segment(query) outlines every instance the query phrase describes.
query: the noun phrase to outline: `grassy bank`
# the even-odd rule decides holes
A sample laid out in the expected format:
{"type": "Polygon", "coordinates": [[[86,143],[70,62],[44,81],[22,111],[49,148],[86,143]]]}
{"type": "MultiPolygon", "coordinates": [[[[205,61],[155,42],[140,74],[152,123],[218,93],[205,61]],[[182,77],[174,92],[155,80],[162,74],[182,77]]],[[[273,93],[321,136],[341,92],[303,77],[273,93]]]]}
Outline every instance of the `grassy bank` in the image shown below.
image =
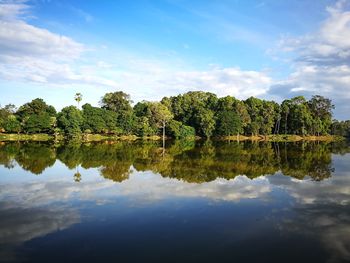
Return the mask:
{"type": "Polygon", "coordinates": [[[0,136],[0,141],[47,141],[54,140],[54,136],[46,134],[5,134],[1,133],[0,136]]]}
{"type": "MultiPolygon", "coordinates": [[[[113,135],[95,134],[84,134],[80,139],[84,142],[88,142],[109,141],[124,141],[147,140],[161,140],[163,137],[157,136],[139,137],[134,135],[120,136],[113,135]]],[[[52,135],[46,134],[10,134],[0,133],[0,141],[55,141],[53,140],[60,141],[65,140],[64,136],[60,136],[56,137],[52,135]]]]}
{"type": "Polygon", "coordinates": [[[220,139],[225,140],[230,140],[237,141],[235,140],[244,141],[263,141],[284,142],[288,142],[307,141],[325,141],[327,142],[344,140],[346,138],[339,136],[328,135],[320,136],[310,136],[288,135],[267,135],[247,136],[242,135],[238,136],[225,136],[220,138],[220,139]]]}
{"type": "MultiPolygon", "coordinates": [[[[223,140],[240,141],[263,141],[286,142],[309,141],[325,141],[329,142],[334,141],[344,140],[346,138],[339,136],[334,136],[330,135],[322,136],[309,136],[287,135],[269,135],[265,136],[261,135],[255,136],[247,136],[241,135],[239,136],[227,136],[216,138],[215,139],[223,140]]],[[[163,138],[160,136],[139,137],[135,135],[119,136],[114,135],[92,134],[83,134],[82,137],[83,142],[113,141],[125,141],[148,140],[160,140],[163,138]]],[[[58,140],[60,141],[65,139],[63,136],[55,137],[53,135],[45,134],[8,134],[0,133],[0,141],[49,141],[58,140]]],[[[199,136],[194,139],[201,139],[199,136]]]]}

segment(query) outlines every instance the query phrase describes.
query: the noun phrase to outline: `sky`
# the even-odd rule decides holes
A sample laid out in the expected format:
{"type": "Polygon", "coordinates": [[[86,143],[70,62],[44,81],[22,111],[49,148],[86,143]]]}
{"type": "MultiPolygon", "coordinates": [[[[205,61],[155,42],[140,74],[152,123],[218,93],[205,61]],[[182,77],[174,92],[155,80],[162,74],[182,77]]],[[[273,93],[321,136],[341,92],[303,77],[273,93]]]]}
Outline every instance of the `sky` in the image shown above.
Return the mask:
{"type": "Polygon", "coordinates": [[[200,0],[147,0],[124,1],[60,0],[0,0],[0,102],[2,106],[12,103],[18,106],[39,97],[59,109],[75,103],[74,94],[78,92],[83,94],[83,103],[97,105],[104,93],[122,90],[129,94],[134,102],[145,100],[156,101],[165,96],[172,96],[189,91],[199,90],[213,92],[220,97],[230,95],[240,99],[245,99],[251,96],[281,102],[286,99],[301,95],[308,99],[317,94],[330,98],[336,106],[334,117],[341,120],[350,118],[350,0],[331,1],[327,0],[296,0],[290,1],[268,0],[257,1],[249,0],[212,1],[200,0]]]}

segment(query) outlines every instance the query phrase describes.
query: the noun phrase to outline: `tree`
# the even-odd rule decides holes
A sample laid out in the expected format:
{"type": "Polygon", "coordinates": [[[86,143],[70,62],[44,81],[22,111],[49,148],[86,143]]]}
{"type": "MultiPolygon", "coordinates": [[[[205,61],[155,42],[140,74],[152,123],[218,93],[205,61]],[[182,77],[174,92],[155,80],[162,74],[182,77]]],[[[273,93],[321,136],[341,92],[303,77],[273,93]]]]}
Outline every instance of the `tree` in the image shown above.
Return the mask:
{"type": "Polygon", "coordinates": [[[260,129],[261,133],[266,136],[267,135],[272,134],[272,130],[278,117],[278,104],[272,101],[265,101],[265,99],[262,103],[262,107],[260,111],[261,116],[260,129]]]}
{"type": "Polygon", "coordinates": [[[25,105],[20,106],[16,113],[16,115],[20,121],[24,132],[29,133],[47,133],[51,132],[54,128],[55,122],[52,118],[56,118],[56,111],[54,107],[45,103],[43,99],[37,98],[28,103],[24,104],[25,105]]]}
{"type": "Polygon", "coordinates": [[[91,132],[96,133],[118,133],[117,122],[117,113],[105,109],[97,108],[99,107],[94,107],[89,104],[85,104],[82,106],[83,112],[82,110],[82,115],[84,120],[82,126],[82,130],[91,130],[91,132]]]}
{"type": "Polygon", "coordinates": [[[247,129],[246,127],[247,132],[253,135],[257,135],[261,129],[264,120],[263,119],[262,113],[264,105],[264,102],[257,98],[251,97],[244,101],[244,102],[247,108],[251,121],[249,125],[247,125],[247,129]]]}
{"type": "Polygon", "coordinates": [[[192,91],[184,94],[173,97],[167,98],[162,98],[162,103],[166,104],[174,115],[174,119],[181,122],[185,125],[195,128],[196,134],[207,137],[211,136],[215,128],[214,112],[216,111],[218,100],[217,96],[213,93],[200,91],[192,91]]]}
{"type": "Polygon", "coordinates": [[[4,107],[0,107],[0,132],[3,132],[5,130],[4,126],[7,121],[8,121],[8,117],[11,115],[15,115],[14,114],[16,110],[16,109],[15,105],[11,104],[9,104],[4,107]]]}
{"type": "Polygon", "coordinates": [[[63,108],[61,112],[58,115],[58,125],[66,134],[69,138],[72,138],[77,139],[81,137],[81,126],[83,123],[83,117],[80,110],[78,109],[74,106],[70,106],[63,108]]]}
{"type": "Polygon", "coordinates": [[[284,128],[284,134],[286,135],[288,132],[288,118],[290,111],[290,100],[284,100],[281,105],[282,125],[284,128]]]}
{"type": "Polygon", "coordinates": [[[21,130],[21,125],[16,116],[11,114],[10,116],[9,114],[3,124],[3,126],[6,132],[11,133],[19,133],[21,130]]]}
{"type": "Polygon", "coordinates": [[[211,137],[215,128],[215,120],[213,111],[212,111],[208,109],[202,108],[196,112],[195,117],[194,115],[195,122],[199,127],[199,133],[204,136],[204,137],[209,138],[211,137]]]}
{"type": "Polygon", "coordinates": [[[130,100],[130,95],[127,94],[121,91],[117,91],[117,92],[110,93],[106,93],[102,98],[100,102],[100,105],[105,109],[113,111],[118,113],[121,111],[131,111],[132,109],[131,105],[129,105],[133,102],[130,100]]]}
{"type": "Polygon", "coordinates": [[[317,135],[322,134],[326,134],[330,132],[330,128],[332,123],[332,110],[335,108],[330,99],[324,97],[319,95],[314,95],[308,102],[309,107],[313,115],[314,123],[314,130],[316,131],[317,135]]]}
{"type": "Polygon", "coordinates": [[[134,131],[136,124],[136,119],[133,112],[131,105],[132,102],[129,95],[121,91],[117,91],[119,92],[107,93],[101,98],[100,104],[103,109],[109,110],[117,113],[117,126],[121,128],[124,134],[130,134],[134,131]]]}
{"type": "Polygon", "coordinates": [[[28,103],[24,104],[25,105],[20,106],[16,114],[20,119],[24,119],[27,115],[28,116],[35,114],[38,115],[44,113],[48,113],[49,116],[55,117],[56,115],[56,111],[54,107],[45,103],[43,99],[39,98],[37,98],[28,103]]]}
{"type": "Polygon", "coordinates": [[[23,129],[28,133],[50,133],[52,132],[54,128],[54,124],[52,118],[56,118],[54,117],[50,117],[49,113],[44,113],[40,114],[33,114],[27,117],[26,120],[23,125],[23,129]]]}
{"type": "Polygon", "coordinates": [[[163,132],[162,139],[163,137],[163,147],[165,144],[165,131],[166,125],[172,118],[173,120],[173,115],[166,106],[162,104],[159,102],[154,102],[150,104],[150,110],[155,123],[160,127],[162,128],[163,132]]]}
{"type": "Polygon", "coordinates": [[[78,105],[78,109],[79,107],[79,105],[82,100],[83,95],[80,93],[76,93],[74,97],[74,98],[78,105]]]}
{"type": "Polygon", "coordinates": [[[177,139],[190,138],[195,136],[195,129],[192,127],[185,125],[184,124],[180,122],[175,120],[171,120],[169,123],[169,127],[167,133],[172,137],[177,139]]]}
{"type": "Polygon", "coordinates": [[[220,111],[217,115],[217,121],[216,126],[218,135],[229,136],[236,134],[238,135],[241,131],[242,127],[242,123],[237,113],[231,110],[232,111],[226,110],[222,110],[224,111],[220,111]]]}

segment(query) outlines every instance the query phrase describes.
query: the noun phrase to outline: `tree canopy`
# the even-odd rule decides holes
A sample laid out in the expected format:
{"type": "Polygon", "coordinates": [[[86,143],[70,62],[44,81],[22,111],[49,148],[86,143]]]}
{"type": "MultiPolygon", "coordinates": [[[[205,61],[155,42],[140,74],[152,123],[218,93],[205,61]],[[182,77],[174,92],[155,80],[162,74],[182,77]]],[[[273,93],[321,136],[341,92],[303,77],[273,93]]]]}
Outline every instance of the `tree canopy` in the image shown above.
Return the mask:
{"type": "MultiPolygon", "coordinates": [[[[55,108],[39,98],[33,100],[21,106],[17,109],[14,105],[10,104],[0,108],[0,132],[15,133],[53,133],[58,130],[70,137],[84,133],[148,136],[165,134],[175,138],[199,136],[208,138],[214,136],[253,135],[288,134],[301,135],[319,135],[334,134],[348,137],[350,133],[349,121],[341,122],[332,119],[332,111],[334,107],[331,100],[319,95],[312,96],[309,100],[302,96],[286,99],[280,104],[275,102],[252,97],[245,100],[239,100],[232,96],[227,96],[219,98],[213,93],[200,91],[193,91],[169,97],[164,97],[160,102],[148,101],[140,101],[133,106],[129,95],[121,91],[106,93],[100,100],[100,107],[96,107],[86,103],[80,109],[74,106],[65,107],[57,114],[55,108]]],[[[75,99],[79,104],[83,95],[77,92],[75,99]]]]}

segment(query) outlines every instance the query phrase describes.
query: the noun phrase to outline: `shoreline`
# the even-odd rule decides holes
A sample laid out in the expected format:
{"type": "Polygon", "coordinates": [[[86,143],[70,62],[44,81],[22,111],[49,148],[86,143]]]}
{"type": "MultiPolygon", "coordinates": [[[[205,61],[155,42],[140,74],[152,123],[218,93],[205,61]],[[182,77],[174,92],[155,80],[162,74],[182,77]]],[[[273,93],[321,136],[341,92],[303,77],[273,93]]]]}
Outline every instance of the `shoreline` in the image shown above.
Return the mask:
{"type": "MultiPolygon", "coordinates": [[[[237,136],[231,136],[213,137],[209,139],[223,141],[251,141],[260,142],[264,141],[277,142],[287,142],[310,141],[323,141],[328,142],[346,140],[346,138],[344,137],[333,135],[312,136],[310,135],[305,136],[293,135],[261,135],[249,136],[241,135],[237,136]]],[[[134,141],[138,140],[151,141],[162,141],[162,136],[157,136],[139,137],[135,135],[116,136],[116,135],[89,134],[87,135],[83,135],[80,141],[85,142],[113,141],[134,141]]],[[[63,135],[57,136],[46,134],[8,134],[0,133],[0,142],[13,141],[35,141],[39,142],[58,141],[65,141],[66,139],[63,135]]],[[[188,138],[184,140],[198,140],[205,139],[197,136],[195,137],[188,138]]]]}

